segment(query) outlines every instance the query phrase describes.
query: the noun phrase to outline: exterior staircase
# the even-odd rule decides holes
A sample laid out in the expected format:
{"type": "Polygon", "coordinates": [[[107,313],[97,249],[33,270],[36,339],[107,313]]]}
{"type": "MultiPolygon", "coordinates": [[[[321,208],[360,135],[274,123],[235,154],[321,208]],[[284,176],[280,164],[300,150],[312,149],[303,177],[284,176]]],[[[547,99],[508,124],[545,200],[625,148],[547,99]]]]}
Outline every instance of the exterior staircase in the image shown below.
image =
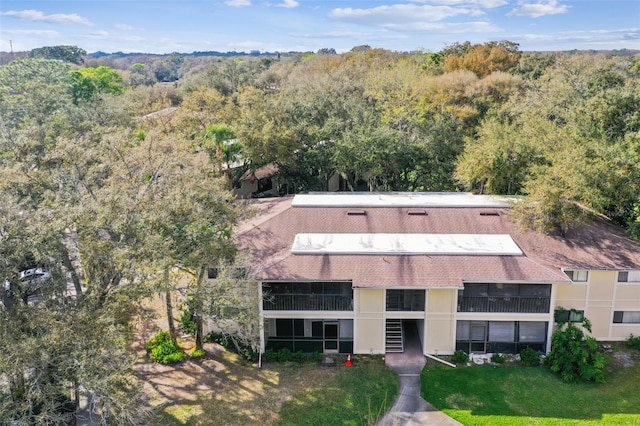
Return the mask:
{"type": "Polygon", "coordinates": [[[402,320],[398,319],[386,319],[386,336],[385,353],[402,353],[404,350],[403,327],[402,320]]]}

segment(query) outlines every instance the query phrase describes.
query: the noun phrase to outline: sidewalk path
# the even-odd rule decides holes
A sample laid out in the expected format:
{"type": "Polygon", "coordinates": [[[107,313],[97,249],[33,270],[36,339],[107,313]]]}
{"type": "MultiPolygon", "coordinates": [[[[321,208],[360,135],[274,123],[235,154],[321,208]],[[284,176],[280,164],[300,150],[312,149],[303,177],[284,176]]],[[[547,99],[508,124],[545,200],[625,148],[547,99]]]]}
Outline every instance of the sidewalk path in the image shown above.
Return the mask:
{"type": "Polygon", "coordinates": [[[387,360],[387,364],[391,368],[399,375],[400,381],[398,395],[394,404],[384,417],[375,425],[379,426],[418,426],[429,425],[452,426],[461,426],[461,424],[435,408],[426,402],[420,395],[420,374],[424,365],[424,359],[421,363],[391,363],[387,360]]]}
{"type": "Polygon", "coordinates": [[[420,376],[426,362],[415,323],[406,322],[404,329],[404,339],[405,345],[403,353],[387,353],[385,357],[386,364],[399,375],[399,390],[394,405],[375,426],[421,426],[428,425],[451,426],[462,426],[462,424],[436,409],[421,398],[421,389],[420,376]]]}

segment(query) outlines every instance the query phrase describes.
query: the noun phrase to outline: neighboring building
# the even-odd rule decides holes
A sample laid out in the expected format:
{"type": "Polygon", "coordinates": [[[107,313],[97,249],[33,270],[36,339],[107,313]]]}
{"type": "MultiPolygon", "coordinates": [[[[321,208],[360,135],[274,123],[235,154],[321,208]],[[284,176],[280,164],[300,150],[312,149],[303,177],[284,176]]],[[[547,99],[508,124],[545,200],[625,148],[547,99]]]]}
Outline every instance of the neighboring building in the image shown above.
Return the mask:
{"type": "Polygon", "coordinates": [[[544,235],[523,229],[510,215],[510,205],[504,198],[458,193],[323,193],[253,201],[260,212],[237,229],[237,240],[241,249],[248,251],[262,283],[262,348],[367,354],[402,351],[402,330],[410,321],[417,325],[425,354],[452,354],[457,348],[473,353],[492,352],[514,353],[527,346],[548,352],[556,307],[572,309],[572,320],[580,322],[583,315],[591,319],[594,337],[609,342],[640,334],[640,246],[628,239],[620,229],[599,218],[561,237],[544,235]]]}

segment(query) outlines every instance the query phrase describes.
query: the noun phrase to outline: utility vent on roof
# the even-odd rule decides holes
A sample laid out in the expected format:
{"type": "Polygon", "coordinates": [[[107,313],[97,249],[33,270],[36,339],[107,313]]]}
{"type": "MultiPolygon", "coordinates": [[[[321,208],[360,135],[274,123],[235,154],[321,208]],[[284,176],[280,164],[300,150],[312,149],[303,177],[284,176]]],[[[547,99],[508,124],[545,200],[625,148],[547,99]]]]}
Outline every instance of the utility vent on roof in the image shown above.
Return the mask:
{"type": "Polygon", "coordinates": [[[500,216],[500,214],[498,211],[492,210],[494,211],[482,211],[480,212],[480,216],[500,216]]]}
{"type": "Polygon", "coordinates": [[[348,212],[347,210],[347,215],[354,216],[363,216],[367,214],[365,210],[349,210],[348,212]]]}
{"type": "Polygon", "coordinates": [[[419,215],[426,216],[427,214],[428,213],[424,210],[409,210],[408,213],[408,215],[419,215]]]}

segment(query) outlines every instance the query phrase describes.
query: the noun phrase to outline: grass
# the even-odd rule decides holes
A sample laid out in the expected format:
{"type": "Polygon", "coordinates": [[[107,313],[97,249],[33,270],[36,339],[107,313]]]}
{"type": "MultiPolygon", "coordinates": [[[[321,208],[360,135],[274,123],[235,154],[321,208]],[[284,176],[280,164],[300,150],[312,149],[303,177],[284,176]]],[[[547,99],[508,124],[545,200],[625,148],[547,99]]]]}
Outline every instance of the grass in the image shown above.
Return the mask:
{"type": "Polygon", "coordinates": [[[543,367],[530,368],[514,366],[501,366],[487,365],[457,368],[429,365],[422,372],[422,396],[434,406],[465,425],[640,425],[640,393],[637,386],[640,381],[640,363],[633,367],[617,369],[608,376],[606,384],[582,383],[566,383],[543,367]]]}
{"type": "Polygon", "coordinates": [[[341,362],[335,367],[324,367],[313,364],[272,364],[261,369],[247,363],[227,351],[215,355],[215,365],[212,359],[203,359],[203,369],[209,373],[209,379],[220,379],[212,381],[211,392],[202,384],[193,388],[194,395],[163,405],[157,417],[150,425],[245,425],[249,424],[272,425],[371,425],[392,406],[398,389],[398,376],[385,366],[381,357],[359,356],[353,367],[346,368],[341,362]]]}
{"type": "Polygon", "coordinates": [[[280,413],[279,425],[371,425],[389,409],[395,400],[398,388],[398,379],[395,373],[388,369],[379,358],[363,358],[351,368],[340,367],[340,371],[331,380],[325,381],[321,386],[313,385],[302,391],[296,392],[291,399],[283,404],[280,413]]]}

